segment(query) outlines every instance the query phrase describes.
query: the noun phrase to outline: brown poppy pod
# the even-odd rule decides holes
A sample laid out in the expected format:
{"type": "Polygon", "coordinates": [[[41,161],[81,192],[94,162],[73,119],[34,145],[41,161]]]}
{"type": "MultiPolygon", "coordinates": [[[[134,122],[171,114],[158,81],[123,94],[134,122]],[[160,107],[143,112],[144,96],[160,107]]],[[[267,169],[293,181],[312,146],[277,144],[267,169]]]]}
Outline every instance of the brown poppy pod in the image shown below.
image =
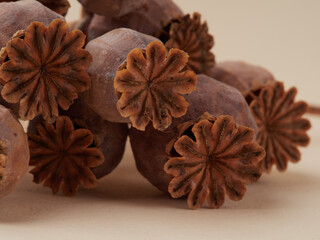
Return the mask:
{"type": "Polygon", "coordinates": [[[62,16],[52,11],[37,1],[31,0],[26,1],[10,2],[0,3],[0,38],[0,48],[3,48],[13,35],[19,30],[25,30],[29,26],[31,22],[41,22],[47,26],[55,19],[60,19],[65,20],[62,16]]]}
{"type": "MultiPolygon", "coordinates": [[[[198,81],[196,90],[185,97],[190,106],[185,116],[177,119],[174,119],[171,126],[163,132],[158,131],[149,126],[147,127],[145,132],[137,130],[133,128],[129,131],[129,135],[132,148],[138,170],[144,177],[163,192],[168,192],[168,185],[171,179],[169,175],[165,173],[164,166],[168,158],[166,151],[166,146],[178,133],[177,125],[188,121],[197,119],[206,112],[216,117],[223,115],[231,115],[237,124],[256,130],[257,128],[256,124],[252,116],[249,108],[245,100],[239,91],[234,88],[213,79],[205,75],[198,75],[198,81]]],[[[167,152],[171,152],[167,148],[167,152]]]]}
{"type": "MultiPolygon", "coordinates": [[[[126,123],[114,123],[104,120],[100,117],[87,106],[83,101],[78,99],[70,107],[67,111],[60,111],[60,115],[68,116],[72,121],[74,125],[75,129],[83,128],[87,129],[91,131],[93,135],[93,147],[98,148],[104,156],[104,160],[103,164],[91,169],[97,178],[100,178],[111,173],[115,169],[122,159],[124,153],[128,132],[128,127],[126,123]]],[[[29,122],[28,130],[28,134],[30,133],[34,134],[37,133],[36,127],[39,122],[42,121],[42,117],[39,116],[29,122]]]]}
{"type": "Polygon", "coordinates": [[[252,99],[251,94],[258,95],[262,88],[271,83],[275,82],[275,78],[269,71],[264,68],[257,66],[241,61],[226,61],[217,63],[215,67],[211,69],[209,76],[215,79],[233,87],[239,90],[247,100],[249,104],[252,99]]]}
{"type": "Polygon", "coordinates": [[[266,154],[265,159],[260,162],[261,169],[265,172],[269,173],[275,165],[279,171],[286,171],[289,162],[297,163],[301,158],[301,154],[298,147],[306,147],[309,143],[310,139],[307,133],[311,126],[310,121],[303,116],[308,110],[308,103],[301,101],[297,101],[295,98],[297,90],[294,86],[286,91],[283,83],[275,80],[272,74],[266,69],[243,62],[237,61],[229,61],[218,63],[212,70],[210,75],[218,80],[236,88],[243,94],[249,106],[258,126],[257,137],[256,141],[265,148],[266,154]]]}
{"type": "Polygon", "coordinates": [[[145,0],[145,4],[141,7],[136,10],[129,13],[123,16],[119,17],[115,17],[95,15],[90,23],[88,36],[89,40],[94,39],[114,29],[123,27],[132,29],[142,33],[150,35],[154,35],[161,30],[163,26],[175,16],[183,14],[182,10],[171,0],[145,0]]]}
{"type": "Polygon", "coordinates": [[[27,171],[29,163],[29,149],[28,145],[27,136],[24,131],[22,126],[17,119],[13,116],[9,110],[2,106],[0,106],[0,127],[1,131],[0,142],[0,198],[11,193],[27,171]]]}
{"type": "Polygon", "coordinates": [[[118,99],[115,93],[114,86],[114,79],[119,68],[125,62],[130,51],[136,48],[145,49],[150,42],[158,40],[155,38],[130,29],[121,28],[110,32],[96,39],[89,42],[86,47],[86,50],[90,52],[93,58],[93,62],[89,68],[88,72],[92,80],[92,85],[89,91],[83,94],[83,100],[102,118],[111,122],[129,122],[128,118],[123,118],[119,113],[116,106],[118,99]]]}
{"type": "MultiPolygon", "coordinates": [[[[24,37],[24,30],[28,27],[31,22],[43,22],[47,27],[51,22],[51,21],[58,18],[64,20],[64,18],[58,14],[52,11],[37,1],[29,0],[30,1],[6,2],[0,3],[0,23],[1,21],[0,30],[0,67],[5,61],[9,60],[6,52],[5,47],[8,41],[14,38],[19,38],[24,37]]],[[[0,95],[0,104],[8,108],[13,112],[15,116],[19,116],[19,103],[7,103],[0,95]]],[[[0,92],[2,90],[4,82],[0,77],[0,92]]]]}
{"type": "Polygon", "coordinates": [[[82,5],[85,9],[85,10],[96,14],[105,16],[110,17],[119,17],[124,15],[132,11],[141,7],[145,1],[146,0],[78,0],[82,5]]]}
{"type": "MultiPolygon", "coordinates": [[[[63,16],[65,16],[67,13],[70,7],[70,4],[68,0],[36,0],[41,3],[48,8],[57,13],[63,16]]],[[[0,4],[2,2],[15,2],[20,1],[18,0],[0,0],[0,4]]],[[[21,1],[23,0],[20,0],[21,1]]]]}

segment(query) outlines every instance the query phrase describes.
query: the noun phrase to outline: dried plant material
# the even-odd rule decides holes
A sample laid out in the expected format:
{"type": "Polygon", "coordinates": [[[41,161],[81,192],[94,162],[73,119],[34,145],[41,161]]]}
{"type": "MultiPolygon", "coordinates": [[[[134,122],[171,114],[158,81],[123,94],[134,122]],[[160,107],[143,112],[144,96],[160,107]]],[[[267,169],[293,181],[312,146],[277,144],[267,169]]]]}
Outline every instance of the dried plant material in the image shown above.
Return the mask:
{"type": "Polygon", "coordinates": [[[143,131],[151,120],[154,128],[163,131],[172,123],[172,117],[178,118],[184,115],[187,111],[188,103],[182,95],[190,93],[195,90],[196,80],[196,76],[194,72],[184,69],[188,61],[188,55],[183,51],[176,49],[171,49],[168,54],[164,45],[158,41],[154,41],[149,44],[145,52],[140,49],[135,49],[130,52],[127,58],[126,68],[117,72],[114,82],[114,86],[120,97],[117,106],[119,113],[124,117],[129,117],[133,127],[143,131]]]}
{"type": "Polygon", "coordinates": [[[282,171],[286,170],[288,161],[295,162],[299,161],[301,157],[297,146],[307,146],[309,142],[309,136],[305,133],[311,126],[310,122],[306,119],[302,118],[302,114],[306,113],[308,107],[306,103],[301,101],[295,103],[295,98],[297,91],[296,87],[291,88],[287,91],[284,90],[284,85],[280,82],[276,82],[275,84],[265,87],[260,93],[258,97],[253,100],[250,106],[258,126],[257,142],[266,149],[266,157],[261,163],[261,167],[264,171],[269,172],[271,171],[273,165],[276,165],[278,170],[282,171]]]}
{"type": "Polygon", "coordinates": [[[93,134],[87,129],[79,129],[75,130],[72,122],[68,116],[60,116],[54,125],[43,121],[37,125],[37,134],[28,134],[29,138],[30,154],[30,165],[35,166],[30,172],[33,174],[35,183],[39,183],[44,182],[44,186],[50,187],[54,195],[60,190],[67,196],[75,196],[80,184],[85,188],[93,188],[97,185],[97,180],[90,168],[96,167],[102,164],[104,160],[103,154],[97,148],[91,147],[93,140],[93,134]]]}
{"type": "Polygon", "coordinates": [[[92,80],[92,85],[89,91],[85,92],[81,97],[89,106],[94,111],[102,118],[110,122],[125,123],[130,123],[130,120],[121,116],[117,108],[118,97],[115,93],[114,84],[114,80],[118,71],[124,67],[128,55],[132,50],[137,48],[142,49],[146,49],[149,43],[153,41],[160,41],[154,37],[140,33],[130,29],[124,28],[120,28],[107,33],[100,37],[91,41],[86,45],[86,49],[93,57],[93,61],[88,70],[88,72],[92,80]]]}
{"type": "Polygon", "coordinates": [[[249,105],[253,99],[252,94],[256,95],[267,85],[275,82],[275,79],[272,73],[266,69],[262,67],[254,65],[241,61],[226,61],[222,62],[218,62],[211,70],[209,76],[215,79],[233,87],[239,90],[247,100],[249,105]]]}
{"type": "Polygon", "coordinates": [[[145,0],[78,0],[83,6],[87,11],[100,15],[106,16],[109,17],[120,17],[129,13],[134,10],[139,8],[144,4],[145,0]]]}
{"type": "MultiPolygon", "coordinates": [[[[257,126],[249,107],[241,93],[236,89],[200,73],[197,78],[196,90],[190,94],[186,95],[186,99],[189,104],[189,106],[186,114],[180,118],[175,118],[170,126],[163,132],[154,129],[150,123],[147,127],[145,131],[140,131],[132,127],[129,132],[130,141],[137,168],[142,175],[151,183],[161,191],[168,193],[168,186],[171,180],[170,176],[164,172],[164,165],[167,161],[167,153],[170,153],[177,136],[179,136],[177,126],[186,122],[190,124],[187,128],[194,124],[195,121],[206,112],[214,116],[230,115],[238,125],[247,127],[252,129],[257,130],[257,126]],[[168,149],[168,144],[171,140],[171,148],[168,149]],[[172,144],[172,139],[174,139],[172,144]]],[[[184,132],[182,129],[179,133],[184,132]]]]}
{"type": "MultiPolygon", "coordinates": [[[[68,11],[69,7],[70,9],[70,3],[67,1],[69,0],[36,0],[41,3],[48,8],[57,13],[61,15],[65,16],[68,11]]],[[[0,4],[2,2],[15,2],[19,0],[0,0],[0,4]]]]}
{"type": "MultiPolygon", "coordinates": [[[[89,41],[90,41],[102,35],[115,29],[122,28],[129,28],[144,34],[155,36],[157,32],[161,31],[163,24],[170,21],[174,16],[179,15],[183,15],[182,10],[171,0],[146,0],[144,4],[140,7],[133,11],[127,14],[120,17],[113,17],[109,14],[106,16],[100,16],[104,14],[95,14],[89,27],[88,36],[89,41]]],[[[129,0],[111,0],[109,1],[118,2],[116,5],[120,3],[129,0]]],[[[131,4],[136,0],[130,0],[131,4]]],[[[94,4],[97,0],[93,0],[92,3],[94,4]]]]}
{"type": "Polygon", "coordinates": [[[34,22],[26,29],[24,39],[17,38],[13,39],[7,43],[6,50],[10,60],[2,64],[0,68],[0,77],[6,82],[1,93],[3,98],[10,103],[20,103],[19,115],[22,120],[30,120],[41,113],[46,121],[53,122],[58,118],[58,105],[63,109],[67,109],[78,96],[78,93],[88,90],[91,84],[91,80],[86,71],[92,61],[92,57],[86,50],[82,49],[85,41],[85,35],[80,31],[76,30],[68,33],[68,28],[66,22],[59,20],[54,20],[47,29],[41,22],[34,22]]]}
{"type": "Polygon", "coordinates": [[[67,13],[70,7],[70,4],[68,0],[36,0],[38,1],[53,11],[63,16],[65,16],[67,13]]]}
{"type": "Polygon", "coordinates": [[[54,12],[37,1],[18,1],[16,2],[8,2],[0,3],[0,39],[0,48],[5,47],[7,43],[16,32],[20,30],[24,30],[33,22],[42,22],[46,27],[55,19],[59,19],[64,20],[63,16],[60,15],[54,12]]]}
{"type": "Polygon", "coordinates": [[[264,149],[256,143],[253,142],[254,136],[254,131],[249,128],[241,126],[237,126],[231,116],[222,116],[215,118],[205,113],[199,121],[192,126],[192,130],[193,137],[182,134],[174,144],[174,148],[180,157],[170,157],[164,167],[165,171],[174,177],[168,187],[169,192],[173,198],[178,198],[188,194],[188,206],[193,209],[201,207],[207,201],[210,208],[219,208],[224,204],[226,193],[231,200],[237,201],[242,199],[246,191],[245,184],[251,183],[257,181],[261,175],[261,171],[258,165],[265,155],[264,149]]]}
{"type": "Polygon", "coordinates": [[[159,38],[164,41],[165,45],[168,49],[175,48],[181,49],[189,54],[188,67],[198,74],[202,73],[206,74],[210,74],[210,70],[215,64],[215,56],[210,51],[214,45],[214,40],[213,36],[208,33],[208,27],[206,22],[202,23],[201,20],[201,14],[195,12],[192,17],[188,14],[184,16],[180,16],[172,19],[170,23],[166,26],[163,29],[159,38]]]}
{"type": "Polygon", "coordinates": [[[0,140],[0,198],[11,193],[24,176],[28,169],[29,159],[29,149],[28,144],[27,137],[22,126],[16,118],[12,114],[10,110],[0,105],[0,127],[1,131],[0,140]]]}

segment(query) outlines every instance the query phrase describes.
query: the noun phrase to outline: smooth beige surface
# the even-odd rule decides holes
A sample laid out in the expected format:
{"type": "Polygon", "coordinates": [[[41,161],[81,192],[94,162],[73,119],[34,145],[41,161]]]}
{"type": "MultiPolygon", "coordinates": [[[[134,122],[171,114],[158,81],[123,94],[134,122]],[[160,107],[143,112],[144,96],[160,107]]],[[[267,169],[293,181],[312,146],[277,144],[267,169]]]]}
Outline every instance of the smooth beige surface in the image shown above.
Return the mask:
{"type": "MultiPolygon", "coordinates": [[[[239,202],[227,201],[223,208],[218,210],[200,209],[196,211],[188,210],[184,200],[172,200],[150,185],[135,169],[134,161],[129,147],[122,162],[112,174],[100,181],[99,188],[92,190],[81,190],[75,198],[52,196],[49,189],[32,183],[32,177],[29,173],[13,194],[0,200],[0,240],[23,239],[104,239],[212,239],[216,240],[247,239],[320,239],[320,117],[312,117],[313,128],[310,132],[312,141],[309,147],[302,150],[302,161],[297,164],[290,164],[288,171],[282,174],[274,171],[269,175],[264,175],[258,183],[249,186],[245,198],[239,202]]],[[[176,2],[187,12],[197,11],[202,12],[215,36],[216,44],[214,51],[218,60],[239,59],[264,66],[270,69],[279,80],[285,81],[287,86],[297,85],[300,93],[297,98],[320,104],[319,84],[320,48],[320,1],[270,0],[271,1],[239,0],[177,0],[176,2]]],[[[76,19],[79,8],[71,1],[74,11],[67,19],[76,19]]]]}

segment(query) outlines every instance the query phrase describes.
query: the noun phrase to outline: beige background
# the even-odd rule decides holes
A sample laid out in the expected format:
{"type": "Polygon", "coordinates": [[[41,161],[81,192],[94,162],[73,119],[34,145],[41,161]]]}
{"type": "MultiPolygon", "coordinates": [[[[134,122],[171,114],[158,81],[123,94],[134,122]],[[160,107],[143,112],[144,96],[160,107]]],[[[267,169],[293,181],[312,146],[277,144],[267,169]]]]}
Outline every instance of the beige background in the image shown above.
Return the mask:
{"type": "MultiPolygon", "coordinates": [[[[320,117],[312,117],[313,128],[310,132],[312,141],[309,147],[302,150],[303,157],[300,163],[295,165],[291,164],[287,172],[282,175],[275,171],[262,177],[261,181],[248,187],[248,191],[244,199],[239,202],[227,201],[223,208],[218,210],[200,209],[196,211],[188,210],[184,200],[173,200],[164,195],[152,186],[135,170],[134,160],[128,147],[122,163],[112,174],[101,180],[98,188],[93,190],[81,190],[75,198],[68,198],[60,196],[51,196],[49,189],[33,184],[31,175],[27,174],[15,192],[9,196],[0,200],[0,239],[120,239],[268,239],[320,239],[320,158],[320,117]]],[[[199,11],[208,22],[211,31],[215,36],[216,45],[213,50],[219,61],[231,59],[243,60],[263,66],[272,71],[279,80],[285,81],[287,88],[294,85],[299,88],[298,98],[320,105],[319,83],[320,49],[320,0],[271,0],[267,1],[245,0],[175,0],[187,12],[199,11]]],[[[75,0],[71,0],[72,10],[66,19],[70,20],[77,19],[79,12],[79,5],[75,0]]]]}

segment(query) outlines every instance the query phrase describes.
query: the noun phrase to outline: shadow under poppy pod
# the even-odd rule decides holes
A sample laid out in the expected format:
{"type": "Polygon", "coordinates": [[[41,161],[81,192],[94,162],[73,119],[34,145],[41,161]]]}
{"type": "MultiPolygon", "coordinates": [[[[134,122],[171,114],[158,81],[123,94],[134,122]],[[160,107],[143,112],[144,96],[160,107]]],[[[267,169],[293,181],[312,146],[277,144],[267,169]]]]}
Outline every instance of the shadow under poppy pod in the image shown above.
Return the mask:
{"type": "Polygon", "coordinates": [[[175,48],[181,49],[189,54],[189,59],[187,67],[192,70],[197,74],[210,74],[212,68],[215,64],[215,57],[211,50],[214,45],[214,37],[209,32],[207,22],[201,22],[201,14],[197,12],[193,13],[194,14],[178,15],[174,16],[168,23],[164,24],[164,27],[156,35],[165,45],[168,49],[175,48]]]}
{"type": "Polygon", "coordinates": [[[121,28],[110,32],[96,39],[89,42],[86,47],[86,50],[90,52],[93,58],[93,62],[89,68],[88,72],[92,80],[92,85],[89,91],[83,94],[83,100],[102,118],[111,122],[124,122],[129,123],[128,119],[122,117],[119,113],[116,106],[118,99],[115,93],[114,86],[114,79],[116,76],[118,70],[120,70],[127,60],[127,56],[132,50],[137,48],[141,49],[145,49],[150,42],[157,40],[156,38],[143,34],[130,29],[121,28]]]}
{"type": "Polygon", "coordinates": [[[235,123],[233,118],[229,115],[215,117],[205,112],[201,117],[194,121],[189,121],[182,124],[178,125],[179,133],[167,146],[168,160],[165,164],[164,171],[168,174],[173,177],[168,186],[168,191],[173,198],[188,196],[187,202],[190,209],[197,209],[207,202],[209,207],[214,208],[219,208],[223,205],[226,195],[232,200],[237,201],[241,200],[246,192],[245,184],[255,182],[261,177],[261,171],[259,163],[265,155],[264,148],[254,142],[254,130],[244,126],[240,126],[235,123]]]}

